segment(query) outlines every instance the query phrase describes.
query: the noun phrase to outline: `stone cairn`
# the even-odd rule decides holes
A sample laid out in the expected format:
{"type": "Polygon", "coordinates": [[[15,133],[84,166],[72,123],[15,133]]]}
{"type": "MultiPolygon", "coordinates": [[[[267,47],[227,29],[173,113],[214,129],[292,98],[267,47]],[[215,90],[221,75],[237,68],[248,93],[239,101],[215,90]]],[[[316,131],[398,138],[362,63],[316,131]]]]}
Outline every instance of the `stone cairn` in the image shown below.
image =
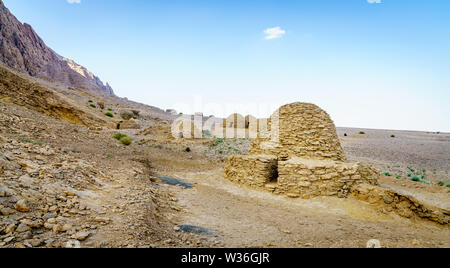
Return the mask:
{"type": "Polygon", "coordinates": [[[293,103],[281,107],[266,121],[269,129],[260,128],[261,120],[244,120],[244,124],[249,122],[248,128],[254,128],[258,130],[258,136],[252,143],[249,155],[231,156],[224,170],[225,177],[234,182],[269,191],[278,194],[283,194],[293,198],[311,198],[317,196],[330,196],[347,197],[353,186],[363,183],[373,185],[378,185],[379,171],[373,167],[358,162],[352,163],[346,161],[346,157],[339,140],[334,123],[326,112],[314,104],[304,103],[293,103]],[[261,135],[266,130],[270,135],[261,135]],[[258,124],[252,127],[252,122],[258,124]]]}

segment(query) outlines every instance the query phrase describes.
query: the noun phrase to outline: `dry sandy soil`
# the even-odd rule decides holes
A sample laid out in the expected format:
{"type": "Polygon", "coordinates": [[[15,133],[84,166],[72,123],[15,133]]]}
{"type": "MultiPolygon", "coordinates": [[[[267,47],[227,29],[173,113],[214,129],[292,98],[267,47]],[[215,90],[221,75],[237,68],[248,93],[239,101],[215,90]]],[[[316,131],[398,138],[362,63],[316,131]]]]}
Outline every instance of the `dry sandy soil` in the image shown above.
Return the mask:
{"type": "Polygon", "coordinates": [[[347,155],[350,160],[365,162],[373,164],[382,171],[405,177],[412,172],[406,167],[410,167],[417,171],[425,169],[429,179],[435,182],[442,180],[448,183],[450,182],[450,133],[441,133],[410,131],[362,129],[338,128],[337,131],[342,140],[342,145],[347,155]],[[367,134],[358,134],[363,131],[367,134]],[[395,134],[395,138],[390,136],[395,134]],[[343,136],[346,132],[347,137],[343,136]]]}
{"type": "MultiPolygon", "coordinates": [[[[321,197],[308,200],[288,198],[254,190],[231,183],[223,177],[222,172],[228,154],[245,154],[249,148],[250,140],[227,140],[219,143],[213,139],[189,141],[168,139],[171,115],[153,107],[140,105],[118,98],[95,96],[75,90],[32,86],[34,94],[38,96],[48,89],[46,101],[31,101],[37,97],[26,92],[10,94],[0,87],[0,101],[0,247],[365,247],[368,240],[379,239],[383,247],[450,247],[450,226],[427,221],[417,217],[406,218],[352,198],[321,197]],[[142,115],[137,121],[141,129],[119,130],[132,138],[133,143],[127,147],[111,137],[119,131],[111,128],[117,123],[121,110],[139,109],[142,115]],[[115,118],[106,117],[98,107],[91,109],[89,100],[96,104],[102,100],[111,108],[115,118]],[[192,189],[168,184],[157,177],[168,177],[192,184],[192,189]]],[[[339,128],[338,132],[348,159],[375,164],[381,171],[393,173],[392,177],[382,177],[379,184],[383,187],[413,196],[419,200],[446,210],[450,210],[450,188],[436,184],[441,180],[450,183],[448,175],[450,152],[449,134],[396,131],[348,129],[339,128]],[[420,171],[425,168],[430,185],[408,179],[408,166],[420,171]],[[365,135],[357,134],[364,130],[365,135]]],[[[23,80],[20,88],[31,86],[23,80]]],[[[14,79],[7,83],[16,83],[14,79]]]]}

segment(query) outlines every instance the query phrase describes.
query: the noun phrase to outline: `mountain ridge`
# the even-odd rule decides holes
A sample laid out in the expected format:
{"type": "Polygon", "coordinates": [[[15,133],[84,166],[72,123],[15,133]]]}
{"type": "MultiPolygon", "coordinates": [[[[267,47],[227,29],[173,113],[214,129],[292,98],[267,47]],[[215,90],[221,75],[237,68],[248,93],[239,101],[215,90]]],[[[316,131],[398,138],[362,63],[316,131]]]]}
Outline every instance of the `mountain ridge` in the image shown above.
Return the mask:
{"type": "Polygon", "coordinates": [[[9,10],[4,4],[2,0],[0,0],[0,63],[10,68],[33,77],[46,78],[63,84],[70,87],[74,87],[83,88],[91,91],[105,93],[109,95],[114,95],[113,90],[109,84],[103,82],[86,68],[65,57],[59,55],[49,47],[44,42],[29,24],[20,22],[9,10]]]}

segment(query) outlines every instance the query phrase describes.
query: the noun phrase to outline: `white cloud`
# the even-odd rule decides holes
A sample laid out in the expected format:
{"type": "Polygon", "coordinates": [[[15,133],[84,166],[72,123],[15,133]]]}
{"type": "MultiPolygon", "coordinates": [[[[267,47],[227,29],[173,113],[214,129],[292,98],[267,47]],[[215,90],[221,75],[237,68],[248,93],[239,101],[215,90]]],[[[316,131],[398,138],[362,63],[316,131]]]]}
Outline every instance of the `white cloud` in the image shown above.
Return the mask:
{"type": "Polygon", "coordinates": [[[370,4],[378,4],[382,3],[382,0],[368,0],[366,1],[370,4]]]}
{"type": "Polygon", "coordinates": [[[81,2],[81,0],[68,0],[66,1],[70,4],[74,4],[75,3],[76,4],[80,4],[81,2]]]}
{"type": "Polygon", "coordinates": [[[281,28],[277,26],[278,27],[269,28],[264,31],[265,35],[265,39],[268,40],[280,38],[286,33],[286,31],[281,29],[281,28]]]}

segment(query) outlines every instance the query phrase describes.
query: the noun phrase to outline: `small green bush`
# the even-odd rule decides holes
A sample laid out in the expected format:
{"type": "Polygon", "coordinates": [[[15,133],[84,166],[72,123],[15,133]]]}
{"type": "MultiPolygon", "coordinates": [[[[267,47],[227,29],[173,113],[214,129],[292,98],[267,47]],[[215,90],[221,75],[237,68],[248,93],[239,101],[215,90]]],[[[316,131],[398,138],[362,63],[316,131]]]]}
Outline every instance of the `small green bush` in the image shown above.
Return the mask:
{"type": "Polygon", "coordinates": [[[113,117],[115,116],[111,113],[109,112],[108,112],[106,113],[105,114],[105,115],[112,118],[113,117]]]}
{"type": "Polygon", "coordinates": [[[439,187],[440,186],[444,186],[445,184],[442,180],[438,182],[439,187]]]}
{"type": "Polygon", "coordinates": [[[106,109],[109,111],[113,111],[113,109],[109,107],[109,108],[106,109]]]}
{"type": "Polygon", "coordinates": [[[417,176],[413,176],[411,180],[417,182],[421,181],[419,180],[421,179],[417,176]]]}
{"type": "Polygon", "coordinates": [[[127,135],[119,133],[118,133],[114,135],[113,138],[119,140],[120,140],[125,137],[127,137],[127,135]]]}
{"type": "Polygon", "coordinates": [[[19,142],[24,143],[29,143],[35,145],[41,145],[47,143],[44,141],[37,141],[31,140],[31,139],[27,137],[19,136],[18,139],[19,142]]]}
{"type": "Polygon", "coordinates": [[[383,172],[382,175],[385,176],[389,176],[387,177],[393,176],[388,172],[383,172]]]}
{"type": "Polygon", "coordinates": [[[90,104],[90,107],[95,108],[97,108],[95,104],[90,104]]]}
{"type": "Polygon", "coordinates": [[[127,136],[126,136],[120,139],[120,141],[121,143],[127,146],[131,144],[132,142],[131,138],[127,136]]]}
{"type": "Polygon", "coordinates": [[[364,131],[360,131],[359,134],[363,135],[366,134],[364,131]]]}
{"type": "Polygon", "coordinates": [[[91,103],[94,101],[90,100],[87,102],[91,103]]]}
{"type": "Polygon", "coordinates": [[[402,177],[402,175],[398,175],[397,174],[396,179],[401,179],[402,177]]]}
{"type": "Polygon", "coordinates": [[[446,187],[450,187],[450,183],[446,185],[446,187]]]}
{"type": "Polygon", "coordinates": [[[224,138],[217,138],[211,145],[211,147],[215,147],[224,141],[224,138]]]}
{"type": "Polygon", "coordinates": [[[111,158],[112,156],[112,154],[108,153],[106,155],[107,158],[111,158]]]}
{"type": "Polygon", "coordinates": [[[184,150],[187,152],[191,152],[191,151],[190,147],[188,147],[184,150]]]}
{"type": "Polygon", "coordinates": [[[148,147],[156,149],[162,149],[162,146],[160,145],[152,145],[148,147]]]}
{"type": "Polygon", "coordinates": [[[391,138],[395,138],[396,137],[393,133],[393,135],[391,135],[391,138]]]}

